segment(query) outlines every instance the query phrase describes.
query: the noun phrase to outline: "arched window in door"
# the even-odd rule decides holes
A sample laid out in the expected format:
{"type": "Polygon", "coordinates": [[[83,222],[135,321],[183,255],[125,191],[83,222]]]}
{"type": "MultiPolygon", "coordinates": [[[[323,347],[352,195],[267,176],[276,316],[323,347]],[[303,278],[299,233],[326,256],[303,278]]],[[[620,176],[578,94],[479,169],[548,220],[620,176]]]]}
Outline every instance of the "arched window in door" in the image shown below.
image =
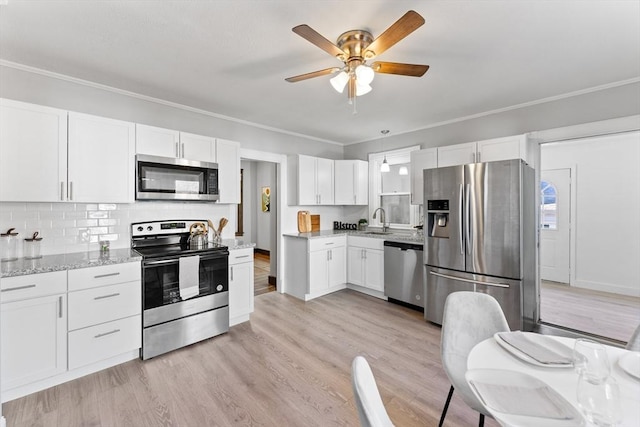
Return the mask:
{"type": "Polygon", "coordinates": [[[553,183],[543,180],[541,183],[541,210],[540,217],[542,229],[555,230],[557,229],[557,191],[555,186],[553,183]]]}

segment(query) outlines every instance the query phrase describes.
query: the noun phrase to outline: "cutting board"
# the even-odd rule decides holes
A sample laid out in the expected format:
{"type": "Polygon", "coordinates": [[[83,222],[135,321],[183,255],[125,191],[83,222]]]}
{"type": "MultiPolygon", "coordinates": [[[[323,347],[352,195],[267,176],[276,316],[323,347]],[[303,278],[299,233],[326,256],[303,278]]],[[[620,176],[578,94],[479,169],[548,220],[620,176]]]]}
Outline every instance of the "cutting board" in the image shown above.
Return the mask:
{"type": "Polygon", "coordinates": [[[311,226],[311,216],[309,211],[298,211],[297,215],[298,229],[299,232],[302,233],[310,232],[312,227],[311,226]]]}
{"type": "Polygon", "coordinates": [[[310,227],[312,232],[319,231],[320,231],[320,215],[310,215],[311,220],[310,227]]]}

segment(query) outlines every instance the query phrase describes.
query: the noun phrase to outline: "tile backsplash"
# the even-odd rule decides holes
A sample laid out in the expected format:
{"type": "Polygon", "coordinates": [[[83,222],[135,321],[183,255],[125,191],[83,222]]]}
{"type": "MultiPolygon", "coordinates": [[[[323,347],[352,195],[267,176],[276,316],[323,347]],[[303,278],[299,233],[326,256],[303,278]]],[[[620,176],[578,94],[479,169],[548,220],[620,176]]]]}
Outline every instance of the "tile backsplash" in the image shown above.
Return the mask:
{"type": "MultiPolygon", "coordinates": [[[[0,231],[4,233],[10,228],[15,228],[21,239],[31,237],[36,230],[42,238],[41,249],[43,255],[98,250],[98,240],[109,240],[111,248],[130,248],[130,223],[158,220],[185,219],[210,219],[217,225],[222,216],[230,220],[223,232],[223,238],[233,238],[236,226],[236,205],[220,205],[212,203],[182,202],[159,202],[145,201],[130,204],[72,203],[33,203],[3,202],[0,206],[0,231]]],[[[22,245],[18,245],[18,256],[22,257],[22,245]]]]}

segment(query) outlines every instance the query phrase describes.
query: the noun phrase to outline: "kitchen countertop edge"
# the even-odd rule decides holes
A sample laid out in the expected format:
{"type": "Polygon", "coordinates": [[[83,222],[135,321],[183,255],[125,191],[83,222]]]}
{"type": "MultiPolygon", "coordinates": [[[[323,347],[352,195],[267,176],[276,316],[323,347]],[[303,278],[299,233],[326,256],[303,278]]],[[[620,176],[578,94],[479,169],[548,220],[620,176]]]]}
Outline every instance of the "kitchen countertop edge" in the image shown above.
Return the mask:
{"type": "Polygon", "coordinates": [[[283,236],[296,238],[309,239],[321,238],[344,235],[349,236],[349,235],[354,236],[378,239],[391,241],[408,242],[423,244],[424,240],[423,236],[415,236],[405,233],[396,233],[392,232],[389,234],[369,234],[366,232],[354,230],[322,230],[317,232],[297,233],[284,233],[283,236]]]}

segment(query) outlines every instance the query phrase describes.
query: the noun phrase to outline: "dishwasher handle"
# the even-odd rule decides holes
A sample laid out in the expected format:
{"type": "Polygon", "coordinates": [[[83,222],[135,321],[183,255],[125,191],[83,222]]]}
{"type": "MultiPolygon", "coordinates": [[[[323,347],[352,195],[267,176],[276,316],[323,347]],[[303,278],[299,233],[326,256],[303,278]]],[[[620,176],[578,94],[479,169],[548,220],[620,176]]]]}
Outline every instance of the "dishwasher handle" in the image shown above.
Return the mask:
{"type": "Polygon", "coordinates": [[[403,251],[410,250],[416,250],[423,251],[423,245],[421,244],[412,243],[404,242],[388,241],[384,241],[384,247],[390,247],[397,248],[403,251]]]}

